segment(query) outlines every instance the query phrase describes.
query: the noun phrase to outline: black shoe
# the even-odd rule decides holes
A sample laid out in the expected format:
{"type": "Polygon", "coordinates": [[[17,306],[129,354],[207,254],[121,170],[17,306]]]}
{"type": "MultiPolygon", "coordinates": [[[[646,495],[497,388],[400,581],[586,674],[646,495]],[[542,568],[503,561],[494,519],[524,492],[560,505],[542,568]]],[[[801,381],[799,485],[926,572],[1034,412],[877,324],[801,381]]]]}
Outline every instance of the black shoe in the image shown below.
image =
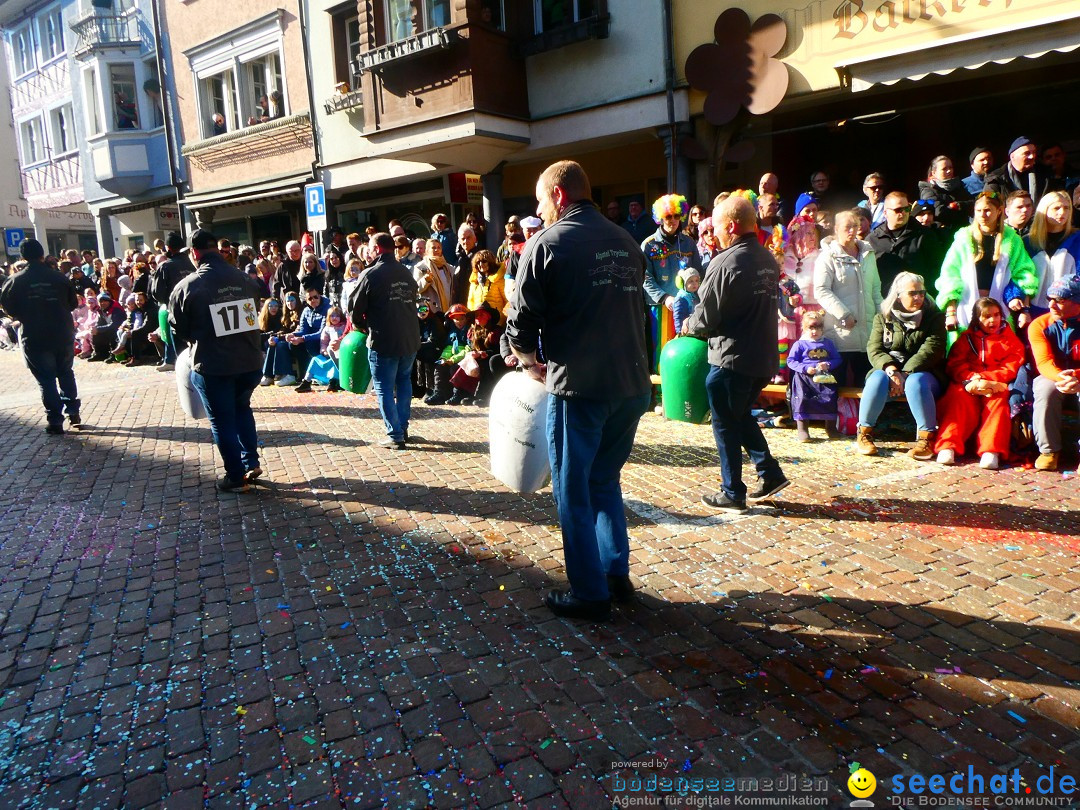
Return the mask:
{"type": "Polygon", "coordinates": [[[303,379],[300,383],[294,390],[295,393],[306,393],[311,392],[312,388],[311,380],[303,379]]]}
{"type": "Polygon", "coordinates": [[[607,583],[612,600],[621,603],[628,603],[633,601],[634,597],[634,587],[628,575],[613,575],[609,574],[607,577],[607,583]]]}
{"type": "Polygon", "coordinates": [[[462,398],[460,402],[461,406],[471,406],[476,402],[475,398],[466,396],[466,397],[462,398]]]}
{"type": "Polygon", "coordinates": [[[101,362],[107,359],[103,356],[98,355],[94,355],[88,358],[87,362],[101,362]]]}
{"type": "Polygon", "coordinates": [[[464,404],[466,397],[457,392],[448,399],[446,403],[452,406],[456,406],[464,404]]]}
{"type": "Polygon", "coordinates": [[[762,481],[760,487],[755,491],[747,494],[747,500],[753,502],[767,499],[784,489],[790,484],[789,480],[784,478],[772,481],[762,481]]]}
{"type": "Polygon", "coordinates": [[[244,477],[244,481],[251,483],[254,483],[258,478],[262,476],[263,472],[262,467],[255,467],[245,472],[244,477]]]}
{"type": "Polygon", "coordinates": [[[226,492],[243,492],[247,491],[249,485],[247,481],[242,478],[239,480],[232,480],[226,476],[221,478],[216,482],[216,486],[219,491],[226,492]]]}
{"type": "Polygon", "coordinates": [[[45,432],[49,435],[64,435],[65,432],[63,428],[62,424],[50,424],[45,428],[45,432]]]}
{"type": "MultiPolygon", "coordinates": [[[[102,358],[106,364],[111,364],[121,362],[113,355],[111,355],[106,358],[102,358]]],[[[93,358],[90,359],[93,360],[93,358]]]]}
{"type": "Polygon", "coordinates": [[[70,425],[72,429],[77,430],[81,430],[82,426],[81,416],[76,412],[75,414],[68,414],[68,420],[70,425]]]}
{"type": "Polygon", "coordinates": [[[379,446],[385,448],[393,448],[399,450],[405,450],[406,446],[405,442],[392,439],[391,437],[387,437],[379,442],[379,446]]]}
{"type": "Polygon", "coordinates": [[[578,599],[569,591],[559,591],[553,590],[545,597],[545,603],[552,612],[561,617],[583,619],[591,621],[609,621],[611,617],[610,601],[591,601],[578,599]]]}
{"type": "Polygon", "coordinates": [[[477,407],[487,407],[489,404],[489,400],[486,398],[474,398],[471,404],[477,407]]]}
{"type": "Polygon", "coordinates": [[[428,405],[433,406],[439,406],[447,403],[448,397],[444,394],[434,393],[424,398],[423,402],[428,405]]]}
{"type": "Polygon", "coordinates": [[[724,511],[736,513],[744,513],[748,510],[745,501],[735,501],[731,499],[723,492],[716,492],[718,493],[703,496],[700,501],[707,506],[724,511]]]}
{"type": "Polygon", "coordinates": [[[325,390],[326,393],[340,392],[342,388],[338,380],[336,378],[329,381],[325,390]]]}

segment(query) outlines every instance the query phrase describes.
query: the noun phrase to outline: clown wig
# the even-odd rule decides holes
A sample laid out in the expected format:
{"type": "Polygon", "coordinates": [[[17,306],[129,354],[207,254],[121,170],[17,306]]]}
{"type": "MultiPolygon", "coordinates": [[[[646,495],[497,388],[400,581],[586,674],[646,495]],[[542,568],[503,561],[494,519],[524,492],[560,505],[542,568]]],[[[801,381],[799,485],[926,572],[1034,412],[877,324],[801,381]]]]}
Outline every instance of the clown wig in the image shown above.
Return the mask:
{"type": "Polygon", "coordinates": [[[660,224],[665,216],[678,215],[682,221],[685,221],[689,212],[689,204],[687,200],[684,196],[675,194],[669,194],[660,197],[654,203],[652,209],[652,216],[655,223],[660,224]]]}

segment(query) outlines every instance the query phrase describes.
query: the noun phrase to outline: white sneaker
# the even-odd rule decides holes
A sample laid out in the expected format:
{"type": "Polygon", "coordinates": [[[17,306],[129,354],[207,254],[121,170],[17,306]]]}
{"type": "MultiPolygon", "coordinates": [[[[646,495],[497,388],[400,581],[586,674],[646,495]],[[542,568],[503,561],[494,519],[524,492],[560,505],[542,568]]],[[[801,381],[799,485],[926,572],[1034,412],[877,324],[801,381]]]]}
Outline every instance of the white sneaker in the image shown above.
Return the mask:
{"type": "Polygon", "coordinates": [[[276,381],[276,385],[279,387],[287,387],[297,385],[297,381],[295,377],[291,375],[285,375],[276,381]]]}
{"type": "Polygon", "coordinates": [[[979,465],[981,468],[991,470],[998,470],[1000,466],[1000,456],[996,453],[988,452],[982,454],[979,465]]]}
{"type": "Polygon", "coordinates": [[[274,380],[273,377],[267,376],[263,376],[258,384],[261,386],[269,386],[274,384],[274,380]]]}
{"type": "Polygon", "coordinates": [[[955,452],[951,449],[944,449],[937,454],[937,463],[947,466],[955,465],[955,452]]]}

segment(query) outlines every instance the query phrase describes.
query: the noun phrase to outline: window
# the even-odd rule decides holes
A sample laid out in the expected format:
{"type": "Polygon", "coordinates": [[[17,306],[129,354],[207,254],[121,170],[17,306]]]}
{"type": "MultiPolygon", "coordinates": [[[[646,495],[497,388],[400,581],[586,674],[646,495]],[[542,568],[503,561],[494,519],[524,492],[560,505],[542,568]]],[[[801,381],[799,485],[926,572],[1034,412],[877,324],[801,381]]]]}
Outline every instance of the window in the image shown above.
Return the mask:
{"type": "Polygon", "coordinates": [[[56,8],[39,17],[39,37],[41,50],[42,62],[48,62],[62,55],[65,51],[63,18],[60,8],[56,8]]]}
{"type": "Polygon", "coordinates": [[[204,113],[204,137],[212,137],[238,128],[238,109],[236,98],[234,75],[231,70],[201,79],[199,87],[204,113]]]}
{"type": "Polygon", "coordinates": [[[14,65],[15,75],[20,76],[29,72],[35,68],[34,49],[31,27],[27,24],[12,34],[11,43],[14,65]]]}
{"type": "Polygon", "coordinates": [[[139,117],[134,64],[113,64],[109,66],[110,88],[110,96],[112,100],[113,118],[113,128],[118,130],[139,129],[139,117]]]}
{"type": "Polygon", "coordinates": [[[388,23],[388,41],[397,41],[412,36],[428,29],[449,25],[450,21],[450,0],[386,0],[386,16],[388,23]]]}
{"type": "Polygon", "coordinates": [[[146,97],[150,120],[150,128],[156,128],[164,125],[163,106],[160,84],[158,77],[158,66],[155,58],[144,61],[144,75],[148,77],[142,84],[143,93],[146,97]]]}
{"type": "Polygon", "coordinates": [[[289,115],[288,94],[284,79],[283,42],[284,12],[280,9],[188,51],[196,81],[201,137],[207,138],[289,115]]]}
{"type": "Polygon", "coordinates": [[[481,15],[480,20],[481,24],[492,26],[500,30],[505,30],[505,17],[503,9],[504,0],[482,0],[480,10],[481,15]]]}
{"type": "Polygon", "coordinates": [[[246,119],[246,125],[261,123],[284,116],[280,56],[276,51],[265,56],[243,63],[241,67],[248,99],[254,102],[251,113],[246,119]]]}
{"type": "Polygon", "coordinates": [[[103,132],[100,97],[95,70],[91,68],[83,71],[84,94],[88,135],[96,135],[103,132]]]}
{"type": "Polygon", "coordinates": [[[335,75],[335,83],[348,83],[350,90],[359,89],[355,81],[357,69],[357,60],[360,51],[361,39],[359,22],[354,6],[343,12],[339,12],[331,16],[331,22],[335,75]]]}
{"type": "Polygon", "coordinates": [[[55,155],[61,155],[77,150],[77,145],[73,122],[71,105],[68,104],[50,111],[50,121],[53,147],[55,155]]]}
{"type": "Polygon", "coordinates": [[[354,16],[346,20],[345,27],[346,52],[348,60],[349,69],[346,77],[350,78],[356,70],[357,60],[359,55],[361,43],[360,38],[360,29],[358,16],[354,16]]]}
{"type": "Polygon", "coordinates": [[[44,161],[46,157],[46,147],[41,117],[37,117],[24,122],[20,126],[20,137],[22,148],[22,162],[25,167],[44,161]]]}
{"type": "Polygon", "coordinates": [[[572,24],[598,14],[597,0],[534,0],[536,30],[537,34],[547,31],[572,24]]]}

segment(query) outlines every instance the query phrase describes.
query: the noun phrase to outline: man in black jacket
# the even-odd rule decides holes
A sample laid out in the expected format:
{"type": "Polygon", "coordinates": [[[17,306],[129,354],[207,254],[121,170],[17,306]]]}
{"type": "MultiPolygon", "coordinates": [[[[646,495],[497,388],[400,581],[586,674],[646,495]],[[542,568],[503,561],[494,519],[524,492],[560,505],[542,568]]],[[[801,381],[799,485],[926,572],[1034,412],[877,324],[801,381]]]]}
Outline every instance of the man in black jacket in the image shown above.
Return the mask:
{"type": "Polygon", "coordinates": [[[640,418],[649,405],[650,387],[643,321],[645,258],[634,238],[624,229],[606,219],[591,201],[591,185],[582,167],[570,160],[548,166],[537,182],[538,211],[547,228],[525,243],[507,325],[508,341],[526,375],[545,383],[549,393],[547,423],[553,494],[558,510],[569,590],[548,593],[545,602],[556,615],[602,621],[610,618],[610,600],[629,601],[634,594],[629,575],[629,545],[619,475],[630,454],[640,418]],[[541,330],[547,366],[537,363],[541,330]]]}
{"type": "Polygon", "coordinates": [[[394,239],[387,233],[378,233],[372,236],[369,249],[376,258],[373,264],[362,274],[350,300],[353,324],[365,326],[368,332],[368,358],[375,394],[388,436],[379,445],[400,450],[406,449],[412,397],[412,366],[421,341],[416,309],[417,287],[413,276],[395,257],[394,239]]]}
{"type": "Polygon", "coordinates": [[[65,411],[72,429],[81,428],[80,405],[73,368],[75,327],[71,312],[77,305],[76,290],[70,279],[44,264],[44,248],[36,239],[27,239],[21,243],[20,254],[28,263],[26,268],[5,281],[0,290],[0,307],[11,317],[21,323],[21,342],[25,361],[40,387],[47,420],[46,432],[51,435],[62,435],[65,411]]]}
{"type": "Polygon", "coordinates": [[[746,512],[746,501],[766,500],[790,484],[770,450],[751,409],[760,392],[780,367],[776,347],[778,324],[776,314],[779,277],[778,265],[770,252],[757,240],[755,208],[742,197],[731,197],[721,202],[713,212],[714,229],[722,250],[712,261],[699,288],[700,304],[683,325],[682,333],[709,338],[708,360],[710,365],[706,387],[712,415],[713,432],[721,464],[722,492],[703,496],[703,502],[710,507],[733,512],[746,512]],[[760,487],[749,495],[741,473],[743,447],[760,475],[760,487]]]}
{"type": "Polygon", "coordinates": [[[1004,200],[1011,192],[1022,190],[1027,192],[1036,203],[1049,190],[1064,190],[1065,186],[1064,180],[1056,180],[1049,168],[1037,162],[1037,148],[1035,143],[1026,137],[1022,136],[1015,139],[1009,147],[1009,159],[1007,163],[991,172],[986,177],[985,190],[998,192],[1004,200]]]}
{"type": "Polygon", "coordinates": [[[271,288],[273,297],[283,302],[286,292],[293,292],[300,296],[301,289],[300,276],[302,248],[298,241],[292,240],[286,244],[286,256],[272,278],[271,288]]]}
{"type": "MultiPolygon", "coordinates": [[[[195,270],[188,256],[182,252],[184,241],[181,234],[175,231],[169,233],[166,242],[165,258],[160,261],[150,277],[148,287],[148,295],[153,305],[152,310],[156,310],[162,306],[167,307],[172,292],[180,281],[195,270]]],[[[176,357],[174,337],[170,334],[165,342],[163,362],[157,366],[156,371],[166,372],[173,369],[176,357]]],[[[155,343],[160,342],[160,336],[152,332],[148,338],[155,343]]]]}
{"type": "Polygon", "coordinates": [[[874,250],[882,290],[890,289],[893,280],[899,272],[906,270],[922,275],[929,288],[939,275],[946,247],[934,232],[912,219],[908,198],[906,193],[895,191],[885,197],[885,222],[873,229],[866,239],[874,250]]]}
{"type": "Polygon", "coordinates": [[[170,323],[179,346],[192,345],[191,383],[199,393],[208,416],[214,441],[224,462],[226,475],[216,483],[220,491],[243,491],[263,473],[259,463],[256,423],[250,405],[250,398],[261,377],[262,359],[256,304],[260,291],[258,284],[245,273],[226,262],[218,251],[215,236],[201,228],[191,236],[191,252],[198,265],[197,270],[179,283],[170,296],[169,307],[170,323]]]}

